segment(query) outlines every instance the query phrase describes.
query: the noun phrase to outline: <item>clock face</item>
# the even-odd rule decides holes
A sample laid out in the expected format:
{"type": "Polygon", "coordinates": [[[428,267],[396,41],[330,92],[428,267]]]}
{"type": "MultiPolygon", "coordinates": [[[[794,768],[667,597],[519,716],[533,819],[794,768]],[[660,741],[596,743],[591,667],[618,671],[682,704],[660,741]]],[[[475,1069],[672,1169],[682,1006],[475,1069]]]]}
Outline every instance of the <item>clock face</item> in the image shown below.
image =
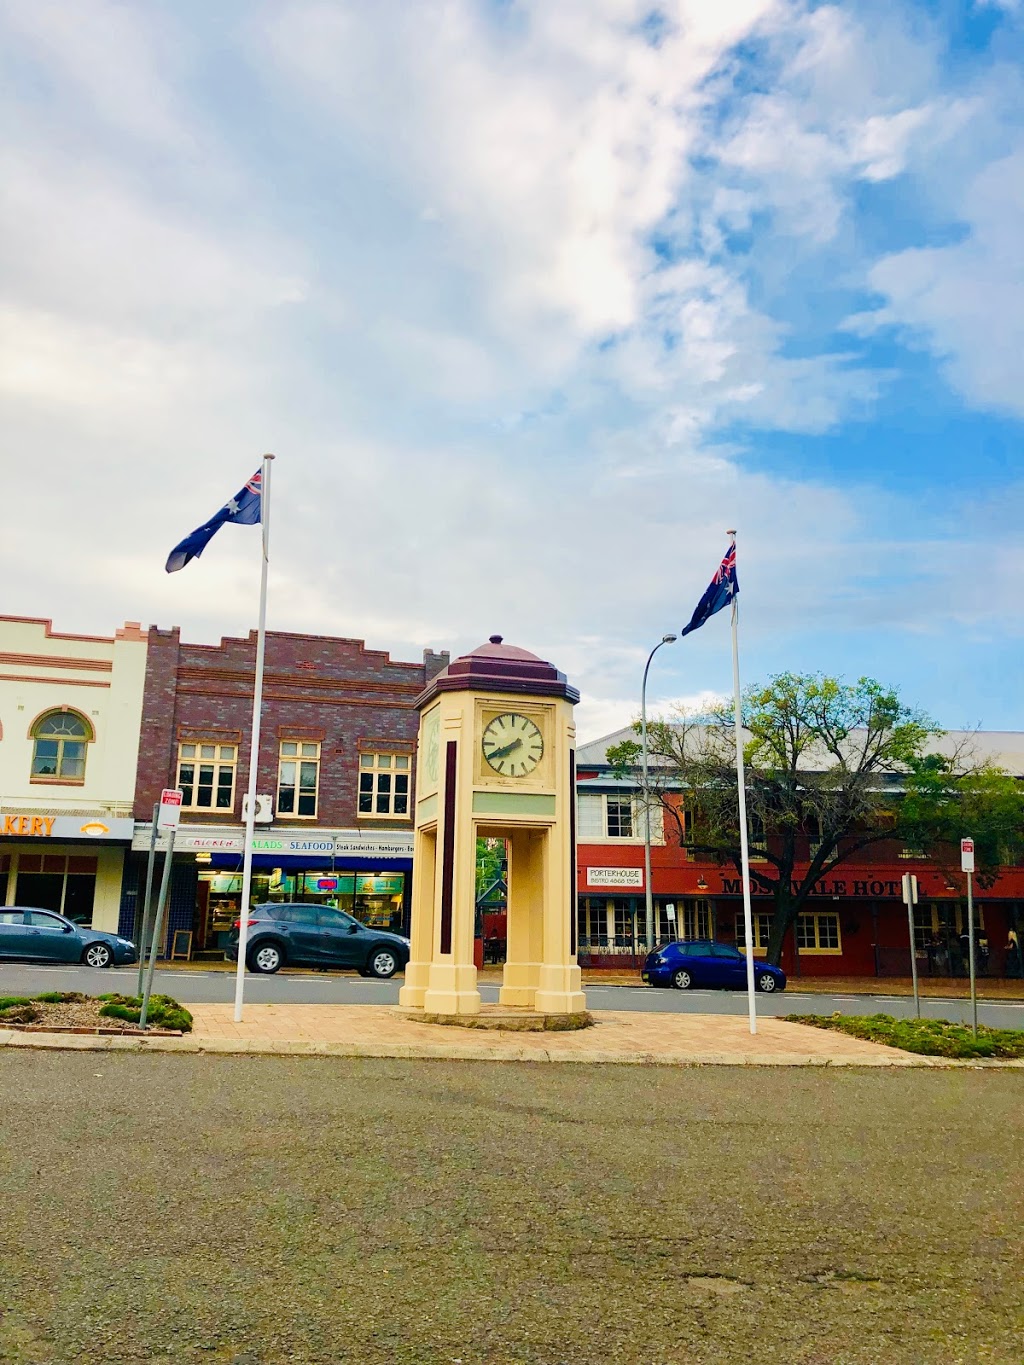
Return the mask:
{"type": "Polygon", "coordinates": [[[544,753],[543,737],[537,725],[528,717],[514,713],[504,713],[492,719],[483,731],[482,742],[483,755],[490,768],[503,776],[517,778],[526,776],[536,768],[544,753]]]}

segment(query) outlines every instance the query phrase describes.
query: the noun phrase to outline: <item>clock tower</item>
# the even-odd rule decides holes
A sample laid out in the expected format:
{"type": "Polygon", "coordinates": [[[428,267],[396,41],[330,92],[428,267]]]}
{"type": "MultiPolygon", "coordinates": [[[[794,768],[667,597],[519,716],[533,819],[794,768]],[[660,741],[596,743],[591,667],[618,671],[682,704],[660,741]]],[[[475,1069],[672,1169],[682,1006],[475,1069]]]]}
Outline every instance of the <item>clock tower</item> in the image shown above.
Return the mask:
{"type": "Polygon", "coordinates": [[[492,837],[508,841],[508,953],[498,1002],[547,1014],[578,1014],[586,1008],[576,956],[575,791],[575,727],[572,709],[580,695],[551,664],[492,635],[488,643],[457,659],[433,679],[415,703],[420,711],[410,960],[400,995],[400,1005],[445,1015],[474,1014],[481,1008],[473,955],[477,839],[492,837]]]}

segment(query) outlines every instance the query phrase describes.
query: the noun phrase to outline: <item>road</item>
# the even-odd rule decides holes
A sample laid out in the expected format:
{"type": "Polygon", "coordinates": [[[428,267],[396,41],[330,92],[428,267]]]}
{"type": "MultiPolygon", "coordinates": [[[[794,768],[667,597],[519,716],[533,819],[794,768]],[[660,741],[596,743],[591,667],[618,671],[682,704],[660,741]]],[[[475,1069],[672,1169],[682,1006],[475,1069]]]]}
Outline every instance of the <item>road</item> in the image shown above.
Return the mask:
{"type": "MultiPolygon", "coordinates": [[[[396,1004],[401,981],[377,982],[346,974],[285,972],[273,976],[247,975],[246,1000],[255,1003],[343,1003],[396,1004]]],[[[590,1009],[745,1015],[747,1007],[745,992],[695,990],[687,992],[628,986],[588,986],[586,992],[590,1009]]],[[[0,967],[0,994],[32,994],[49,990],[73,990],[93,994],[116,991],[134,993],[138,967],[100,971],[82,966],[34,966],[9,964],[0,967]]],[[[911,997],[884,995],[818,994],[789,989],[778,996],[757,996],[757,1012],[768,1016],[795,1013],[891,1014],[897,1017],[912,1017],[915,1009],[911,997]]],[[[234,998],[234,972],[166,969],[157,971],[155,989],[187,1003],[227,1002],[234,998]]],[[[979,1021],[994,1027],[1024,1029],[1024,1001],[979,1002],[979,1021]]],[[[969,1000],[922,998],[922,1014],[929,1017],[967,1021],[971,1018],[969,1000]]],[[[486,1002],[497,1002],[498,984],[483,982],[480,993],[486,1002]]]]}
{"type": "Polygon", "coordinates": [[[1016,1271],[1024,1261],[1024,1184],[1020,1181],[1020,1072],[500,1065],[468,1062],[9,1051],[0,1054],[0,1208],[0,1362],[17,1365],[697,1365],[1020,1365],[1024,1320],[1016,1271]]]}

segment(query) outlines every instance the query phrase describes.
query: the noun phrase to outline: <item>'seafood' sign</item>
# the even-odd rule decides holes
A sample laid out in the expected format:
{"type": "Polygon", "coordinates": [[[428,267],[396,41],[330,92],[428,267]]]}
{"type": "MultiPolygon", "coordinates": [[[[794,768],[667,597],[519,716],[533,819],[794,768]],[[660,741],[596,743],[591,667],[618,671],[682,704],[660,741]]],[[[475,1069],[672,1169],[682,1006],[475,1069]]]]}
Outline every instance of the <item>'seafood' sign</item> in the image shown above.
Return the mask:
{"type": "Polygon", "coordinates": [[[587,887],[621,887],[642,888],[644,884],[643,877],[643,870],[639,868],[615,868],[587,867],[587,887]]]}
{"type": "Polygon", "coordinates": [[[162,830],[177,829],[179,824],[183,795],[182,790],[170,789],[164,789],[161,793],[157,823],[157,827],[162,830]]]}

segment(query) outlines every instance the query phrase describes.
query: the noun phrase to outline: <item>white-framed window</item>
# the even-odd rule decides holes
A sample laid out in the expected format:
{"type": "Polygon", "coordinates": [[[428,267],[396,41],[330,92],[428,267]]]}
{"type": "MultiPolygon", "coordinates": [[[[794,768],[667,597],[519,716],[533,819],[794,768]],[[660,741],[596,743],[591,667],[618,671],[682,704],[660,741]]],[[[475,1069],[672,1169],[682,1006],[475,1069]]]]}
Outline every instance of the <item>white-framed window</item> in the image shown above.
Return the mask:
{"type": "Polygon", "coordinates": [[[834,913],[815,912],[798,914],[795,927],[796,946],[800,953],[842,954],[839,916],[834,913]]]}
{"type": "Polygon", "coordinates": [[[88,743],[94,738],[91,724],[82,716],[66,708],[47,713],[39,718],[32,727],[33,748],[30,781],[76,784],[84,783],[88,743]]]}
{"type": "Polygon", "coordinates": [[[179,744],[177,785],[182,791],[182,808],[192,810],[233,810],[238,745],[215,742],[190,741],[179,744]]]}
{"type": "Polygon", "coordinates": [[[358,815],[363,818],[375,817],[410,818],[410,794],[411,758],[410,754],[388,753],[360,753],[358,815]]]}
{"type": "MultiPolygon", "coordinates": [[[[581,793],[578,797],[578,837],[580,842],[619,840],[642,843],[645,835],[645,809],[643,801],[633,792],[612,793],[581,793]]],[[[661,845],[664,841],[663,810],[659,804],[652,804],[650,808],[651,843],[661,845]]]]}
{"type": "MultiPolygon", "coordinates": [[[[766,951],[768,947],[772,920],[771,914],[758,912],[752,915],[752,925],[754,933],[754,943],[755,951],[766,951]]],[[[737,912],[735,920],[736,947],[745,952],[746,943],[744,917],[743,912],[737,912]]]]}
{"type": "Polygon", "coordinates": [[[280,748],[277,805],[277,814],[303,818],[316,817],[317,809],[320,757],[320,742],[294,740],[281,742],[280,748]]]}

